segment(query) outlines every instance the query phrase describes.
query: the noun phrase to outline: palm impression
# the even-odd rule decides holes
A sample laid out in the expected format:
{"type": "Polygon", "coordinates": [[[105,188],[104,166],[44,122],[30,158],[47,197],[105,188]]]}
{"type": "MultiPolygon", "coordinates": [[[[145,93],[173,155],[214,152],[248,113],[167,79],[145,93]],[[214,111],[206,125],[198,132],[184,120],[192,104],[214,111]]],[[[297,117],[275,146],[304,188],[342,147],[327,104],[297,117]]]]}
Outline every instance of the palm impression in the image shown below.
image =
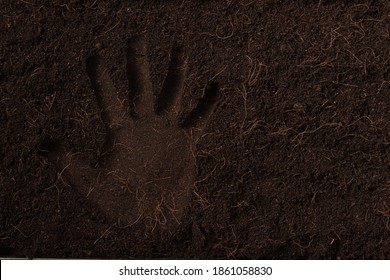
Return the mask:
{"type": "Polygon", "coordinates": [[[176,49],[172,52],[171,61],[165,81],[156,102],[153,97],[145,40],[141,35],[129,40],[127,47],[127,71],[129,86],[129,100],[128,104],[132,104],[131,108],[127,108],[117,95],[115,87],[102,58],[97,56],[87,59],[87,70],[100,107],[107,132],[106,142],[98,161],[94,166],[89,166],[79,154],[72,152],[60,145],[48,150],[49,159],[55,162],[66,182],[77,190],[110,218],[123,226],[142,224],[153,230],[157,227],[172,230],[180,223],[194,186],[195,165],[194,148],[206,121],[212,112],[215,104],[218,90],[215,85],[209,86],[197,107],[182,120],[178,114],[180,101],[183,94],[188,61],[186,53],[181,49],[176,49]]]}

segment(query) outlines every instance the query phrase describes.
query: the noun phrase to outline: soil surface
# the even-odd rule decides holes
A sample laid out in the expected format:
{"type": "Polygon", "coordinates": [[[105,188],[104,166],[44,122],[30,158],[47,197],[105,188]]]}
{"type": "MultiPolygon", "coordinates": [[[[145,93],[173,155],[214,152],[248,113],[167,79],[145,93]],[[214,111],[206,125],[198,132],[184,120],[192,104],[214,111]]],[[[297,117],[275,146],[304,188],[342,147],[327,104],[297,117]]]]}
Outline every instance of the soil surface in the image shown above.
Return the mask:
{"type": "Polygon", "coordinates": [[[0,58],[0,257],[137,259],[141,258],[216,259],[390,259],[390,2],[385,0],[253,1],[246,0],[214,1],[58,1],[1,1],[0,58]]]}

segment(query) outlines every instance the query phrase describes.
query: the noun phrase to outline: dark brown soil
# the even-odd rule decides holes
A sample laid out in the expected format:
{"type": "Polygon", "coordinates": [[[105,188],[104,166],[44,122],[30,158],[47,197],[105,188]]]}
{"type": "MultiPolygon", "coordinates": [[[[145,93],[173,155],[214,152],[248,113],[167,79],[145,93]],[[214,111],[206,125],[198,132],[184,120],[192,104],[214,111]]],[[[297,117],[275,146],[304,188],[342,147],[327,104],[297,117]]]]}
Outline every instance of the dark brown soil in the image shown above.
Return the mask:
{"type": "Polygon", "coordinates": [[[390,259],[390,4],[387,0],[251,1],[121,1],[27,1],[1,1],[0,126],[0,257],[110,258],[325,259],[390,259]],[[113,160],[120,160],[130,195],[136,189],[145,194],[142,206],[120,194],[121,185],[111,177],[116,166],[113,160]],[[143,111],[137,116],[137,105],[149,91],[149,109],[154,95],[156,116],[143,118],[143,111]],[[147,52],[131,57],[129,50],[136,45],[134,38],[141,38],[147,52]],[[119,108],[136,124],[127,127],[110,107],[119,108]],[[90,187],[101,174],[104,188],[91,195],[90,187]],[[177,125],[163,114],[168,110],[178,111],[177,125]],[[114,142],[136,150],[136,154],[114,149],[114,142]],[[116,153],[103,164],[104,155],[112,151],[116,153]],[[145,209],[138,221],[134,209],[145,209]],[[71,161],[75,154],[85,165],[71,161]],[[126,170],[135,170],[134,179],[126,170]],[[115,131],[125,127],[124,134],[115,131]]]}

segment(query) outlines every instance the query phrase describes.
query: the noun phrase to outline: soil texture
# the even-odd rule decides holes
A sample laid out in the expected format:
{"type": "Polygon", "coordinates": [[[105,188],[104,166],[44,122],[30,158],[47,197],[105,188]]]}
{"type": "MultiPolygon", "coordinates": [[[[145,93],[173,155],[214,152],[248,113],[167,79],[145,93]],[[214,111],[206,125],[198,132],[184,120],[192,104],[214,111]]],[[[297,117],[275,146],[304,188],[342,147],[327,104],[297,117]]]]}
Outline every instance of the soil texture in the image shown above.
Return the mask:
{"type": "Polygon", "coordinates": [[[37,0],[15,1],[5,0],[0,3],[1,18],[0,43],[0,257],[138,259],[390,259],[390,2],[385,0],[301,0],[149,1],[37,0]]]}

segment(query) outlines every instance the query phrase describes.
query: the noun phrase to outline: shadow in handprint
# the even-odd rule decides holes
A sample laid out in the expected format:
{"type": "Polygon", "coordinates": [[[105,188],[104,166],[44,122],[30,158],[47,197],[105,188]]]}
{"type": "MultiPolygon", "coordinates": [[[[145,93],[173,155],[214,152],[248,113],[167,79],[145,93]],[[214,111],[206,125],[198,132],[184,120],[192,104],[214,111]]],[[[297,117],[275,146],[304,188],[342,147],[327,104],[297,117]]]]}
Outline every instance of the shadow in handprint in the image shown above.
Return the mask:
{"type": "Polygon", "coordinates": [[[186,52],[180,48],[173,50],[168,73],[156,103],[153,97],[145,39],[143,36],[137,36],[129,40],[127,47],[127,74],[129,85],[129,108],[119,98],[103,58],[94,55],[87,60],[87,71],[102,111],[102,118],[107,130],[106,142],[96,164],[92,166],[85,162],[80,154],[72,152],[60,144],[44,145],[50,161],[55,163],[66,182],[77,190],[111,219],[117,222],[119,226],[128,226],[141,225],[152,231],[157,230],[173,232],[180,224],[189,203],[189,199],[193,189],[195,172],[195,145],[206,122],[216,104],[218,88],[216,84],[210,85],[198,105],[183,121],[180,117],[180,103],[184,90],[184,84],[187,73],[188,58],[186,52]]]}

